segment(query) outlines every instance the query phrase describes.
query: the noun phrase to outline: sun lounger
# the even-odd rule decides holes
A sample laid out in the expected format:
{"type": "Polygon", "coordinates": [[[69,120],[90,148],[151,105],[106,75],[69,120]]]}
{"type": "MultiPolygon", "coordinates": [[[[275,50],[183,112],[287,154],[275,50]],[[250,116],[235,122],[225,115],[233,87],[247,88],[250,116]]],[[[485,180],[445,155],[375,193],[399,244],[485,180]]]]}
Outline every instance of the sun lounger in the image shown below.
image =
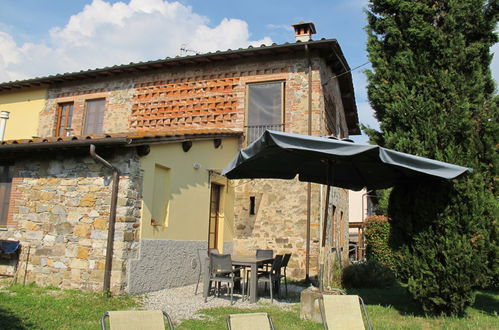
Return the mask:
{"type": "Polygon", "coordinates": [[[319,305],[320,306],[324,329],[332,329],[350,330],[365,329],[365,325],[361,311],[361,305],[365,316],[368,329],[372,329],[365,306],[362,299],[356,295],[323,295],[319,305]]]}
{"type": "Polygon", "coordinates": [[[172,321],[167,313],[157,310],[131,310],[129,311],[110,311],[103,314],[101,318],[101,326],[103,330],[108,328],[105,321],[107,317],[109,320],[109,330],[139,330],[146,329],[150,330],[161,329],[166,329],[165,318],[169,329],[174,329],[172,321]]]}

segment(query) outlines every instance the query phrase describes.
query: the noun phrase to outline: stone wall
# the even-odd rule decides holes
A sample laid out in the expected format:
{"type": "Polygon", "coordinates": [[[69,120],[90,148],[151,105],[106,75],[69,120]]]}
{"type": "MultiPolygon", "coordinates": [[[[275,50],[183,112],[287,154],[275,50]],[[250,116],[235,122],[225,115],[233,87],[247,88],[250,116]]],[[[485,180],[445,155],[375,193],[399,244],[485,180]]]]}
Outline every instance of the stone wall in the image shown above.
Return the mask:
{"type": "MultiPolygon", "coordinates": [[[[276,254],[292,253],[287,274],[293,278],[303,278],[305,273],[306,230],[307,214],[307,184],[291,180],[238,180],[234,182],[236,189],[235,212],[235,226],[234,237],[236,254],[254,254],[256,249],[273,249],[276,254]],[[251,197],[255,197],[255,214],[251,216],[249,206],[251,197]]],[[[319,223],[316,217],[311,221],[314,225],[312,229],[312,245],[317,253],[318,233],[317,227],[319,223]]],[[[317,267],[316,258],[311,257],[312,269],[317,267]]],[[[313,206],[317,208],[318,204],[313,206]]]]}
{"type": "Polygon", "coordinates": [[[324,243],[324,247],[321,251],[319,258],[319,263],[323,265],[323,283],[325,287],[337,288],[341,280],[338,276],[338,272],[333,271],[340,261],[343,267],[348,264],[348,244],[349,240],[348,229],[348,190],[340,188],[335,188],[331,190],[330,202],[328,208],[328,216],[327,223],[325,227],[326,233],[326,239],[324,243]]]}
{"type": "MultiPolygon", "coordinates": [[[[25,262],[29,245],[30,251],[26,277],[28,282],[35,282],[41,285],[53,285],[58,287],[96,291],[102,290],[103,283],[111,193],[111,172],[97,163],[82,151],[81,156],[60,153],[17,160],[15,166],[15,179],[13,185],[17,195],[11,199],[11,205],[18,209],[6,231],[0,231],[0,238],[20,240],[23,246],[21,270],[18,277],[24,277],[25,262]]],[[[128,271],[126,261],[135,255],[137,246],[134,224],[138,223],[140,218],[141,176],[138,159],[133,149],[107,153],[104,157],[121,170],[111,284],[111,290],[117,294],[127,291],[126,275],[128,271]]]]}

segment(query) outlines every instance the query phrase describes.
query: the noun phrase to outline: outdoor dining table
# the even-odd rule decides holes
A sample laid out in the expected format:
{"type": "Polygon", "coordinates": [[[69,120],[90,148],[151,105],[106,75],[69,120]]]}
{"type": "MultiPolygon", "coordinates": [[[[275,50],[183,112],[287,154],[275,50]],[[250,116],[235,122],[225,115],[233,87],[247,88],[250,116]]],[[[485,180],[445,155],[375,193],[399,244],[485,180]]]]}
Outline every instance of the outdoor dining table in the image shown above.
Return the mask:
{"type": "MultiPolygon", "coordinates": [[[[256,303],[258,299],[257,282],[258,267],[273,262],[274,258],[250,256],[234,255],[232,258],[232,264],[235,266],[239,266],[250,267],[250,303],[256,303]]],[[[204,279],[204,288],[203,293],[205,298],[208,296],[210,284],[209,275],[209,262],[206,262],[208,269],[206,269],[204,279]]]]}

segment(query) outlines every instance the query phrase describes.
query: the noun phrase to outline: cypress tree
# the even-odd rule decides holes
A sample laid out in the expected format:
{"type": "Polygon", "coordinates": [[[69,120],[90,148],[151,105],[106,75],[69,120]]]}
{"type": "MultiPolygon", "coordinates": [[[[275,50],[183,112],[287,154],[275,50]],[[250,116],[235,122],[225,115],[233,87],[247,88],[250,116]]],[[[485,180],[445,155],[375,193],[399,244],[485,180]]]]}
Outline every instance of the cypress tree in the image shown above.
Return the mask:
{"type": "Polygon", "coordinates": [[[369,100],[380,123],[380,132],[370,129],[368,133],[372,141],[389,148],[473,168],[474,172],[466,178],[449,182],[421,183],[397,187],[392,190],[388,209],[393,225],[392,244],[402,256],[399,260],[399,272],[408,283],[409,290],[422,305],[426,312],[459,315],[474,301],[473,288],[485,285],[497,272],[497,229],[498,203],[495,197],[498,156],[496,145],[499,141],[498,110],[499,99],[495,92],[490,69],[491,58],[490,47],[499,40],[494,32],[499,16],[499,6],[496,0],[371,0],[367,14],[368,51],[373,70],[367,71],[369,100]]]}

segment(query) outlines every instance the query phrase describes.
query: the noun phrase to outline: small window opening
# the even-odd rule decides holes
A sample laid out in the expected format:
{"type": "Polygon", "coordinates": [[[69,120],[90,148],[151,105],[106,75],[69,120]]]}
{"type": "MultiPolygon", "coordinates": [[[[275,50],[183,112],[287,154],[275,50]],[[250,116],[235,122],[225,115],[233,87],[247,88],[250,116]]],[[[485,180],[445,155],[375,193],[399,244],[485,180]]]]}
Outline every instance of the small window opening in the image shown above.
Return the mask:
{"type": "Polygon", "coordinates": [[[255,215],[255,196],[250,196],[250,205],[249,210],[250,208],[249,213],[251,215],[255,215]]]}

